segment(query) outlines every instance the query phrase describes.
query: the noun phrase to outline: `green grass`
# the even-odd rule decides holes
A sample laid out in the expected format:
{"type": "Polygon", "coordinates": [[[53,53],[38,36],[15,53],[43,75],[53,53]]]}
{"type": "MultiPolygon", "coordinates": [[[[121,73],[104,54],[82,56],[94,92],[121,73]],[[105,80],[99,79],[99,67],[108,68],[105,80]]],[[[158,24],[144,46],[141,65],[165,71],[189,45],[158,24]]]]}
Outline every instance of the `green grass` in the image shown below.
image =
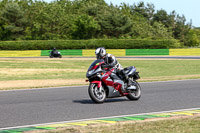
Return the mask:
{"type": "Polygon", "coordinates": [[[200,133],[200,116],[194,116],[196,117],[182,118],[174,119],[162,120],[154,121],[130,123],[131,122],[125,123],[121,122],[116,124],[108,125],[110,124],[105,125],[101,125],[82,127],[66,128],[62,128],[50,131],[46,131],[43,133],[200,133]]]}
{"type": "Polygon", "coordinates": [[[200,65],[200,60],[138,60],[134,61],[120,61],[122,65],[126,66],[135,65],[138,69],[140,72],[141,76],[146,78],[147,77],[167,76],[184,75],[191,75],[200,74],[200,69],[199,71],[200,65]]]}
{"type": "MultiPolygon", "coordinates": [[[[113,133],[117,132],[122,133],[134,133],[132,132],[139,133],[199,133],[200,131],[200,117],[196,117],[194,118],[180,119],[168,120],[164,120],[152,122],[148,122],[132,124],[118,124],[117,126],[105,127],[101,127],[96,130],[98,131],[99,129],[99,132],[104,133],[113,133]],[[116,128],[117,127],[119,128],[116,128]]],[[[86,132],[89,133],[91,131],[95,130],[94,128],[90,128],[89,130],[89,132],[87,130],[86,132]]]]}
{"type": "Polygon", "coordinates": [[[87,62],[82,61],[54,60],[40,60],[40,59],[32,61],[30,60],[18,60],[12,59],[14,60],[1,60],[0,65],[0,69],[1,71],[5,69],[8,70],[8,74],[2,73],[0,71],[0,81],[11,80],[25,80],[44,79],[68,79],[85,78],[85,73],[87,69],[88,65],[86,65],[92,61],[85,61],[87,62]],[[65,69],[70,69],[77,70],[80,72],[74,72],[68,71],[65,69]],[[15,73],[16,72],[9,72],[16,69],[19,69],[19,71],[15,73]],[[25,72],[23,71],[28,69],[30,69],[30,71],[35,71],[33,72],[25,72]],[[47,70],[52,69],[52,71],[49,71],[47,70]],[[36,70],[41,70],[39,71],[36,70]]]}
{"type": "MultiPolygon", "coordinates": [[[[85,79],[85,75],[87,70],[89,66],[92,62],[92,60],[78,60],[56,59],[33,59],[0,59],[0,81],[15,80],[27,80],[42,79],[74,79],[78,78],[85,79]],[[16,68],[19,71],[15,71],[16,68]]],[[[188,78],[200,78],[200,60],[125,60],[119,59],[118,61],[125,67],[131,66],[135,66],[140,73],[141,79],[146,79],[150,78],[153,80],[166,80],[165,77],[168,77],[167,80],[171,79],[172,81],[177,76],[188,78]]]]}

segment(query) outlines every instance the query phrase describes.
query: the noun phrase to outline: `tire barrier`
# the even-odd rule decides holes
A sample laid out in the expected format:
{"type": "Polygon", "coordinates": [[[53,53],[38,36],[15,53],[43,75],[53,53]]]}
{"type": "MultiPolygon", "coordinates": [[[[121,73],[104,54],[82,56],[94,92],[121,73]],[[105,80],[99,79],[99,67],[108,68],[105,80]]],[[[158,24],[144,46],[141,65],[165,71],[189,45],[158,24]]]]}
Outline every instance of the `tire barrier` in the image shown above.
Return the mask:
{"type": "Polygon", "coordinates": [[[129,56],[144,55],[169,55],[169,49],[126,49],[126,55],[129,56]]]}
{"type": "Polygon", "coordinates": [[[0,51],[0,57],[37,57],[41,56],[41,50],[27,50],[23,51],[0,51]]]}
{"type": "MultiPolygon", "coordinates": [[[[106,49],[107,53],[110,53],[114,55],[115,56],[150,56],[155,55],[155,56],[159,55],[160,56],[164,55],[175,56],[200,56],[200,48],[195,48],[193,49],[106,49]]],[[[0,49],[0,57],[33,57],[48,56],[51,50],[33,50],[15,51],[8,51],[10,50],[2,51],[0,49]]],[[[63,56],[79,56],[90,57],[94,57],[95,55],[95,49],[69,49],[65,50],[59,50],[63,56]]]]}
{"type": "Polygon", "coordinates": [[[169,49],[169,55],[172,56],[180,56],[178,55],[183,56],[181,55],[190,56],[199,56],[200,54],[200,49],[196,49],[198,48],[194,49],[169,49]]]}

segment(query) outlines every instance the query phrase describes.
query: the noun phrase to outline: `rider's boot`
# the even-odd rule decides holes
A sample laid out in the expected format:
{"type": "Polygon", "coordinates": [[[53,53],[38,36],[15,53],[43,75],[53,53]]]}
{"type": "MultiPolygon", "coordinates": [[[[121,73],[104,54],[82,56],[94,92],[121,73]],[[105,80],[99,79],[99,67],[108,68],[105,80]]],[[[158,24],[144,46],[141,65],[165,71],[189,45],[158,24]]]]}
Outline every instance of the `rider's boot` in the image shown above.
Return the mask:
{"type": "Polygon", "coordinates": [[[126,74],[125,79],[127,83],[127,86],[130,87],[131,86],[131,82],[128,76],[126,74]]]}

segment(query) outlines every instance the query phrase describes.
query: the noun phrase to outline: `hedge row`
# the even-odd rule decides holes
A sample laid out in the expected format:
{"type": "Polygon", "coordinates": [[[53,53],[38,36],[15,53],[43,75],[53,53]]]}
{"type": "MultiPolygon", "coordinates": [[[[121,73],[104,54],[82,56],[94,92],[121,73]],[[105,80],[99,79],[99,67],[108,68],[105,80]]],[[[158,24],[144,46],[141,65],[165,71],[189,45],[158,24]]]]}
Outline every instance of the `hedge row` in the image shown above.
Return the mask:
{"type": "Polygon", "coordinates": [[[180,47],[179,43],[175,40],[146,40],[120,39],[93,39],[89,40],[43,40],[23,41],[0,41],[0,50],[47,50],[51,49],[55,47],[58,49],[94,49],[98,47],[104,47],[108,49],[162,49],[175,48],[180,47]]]}

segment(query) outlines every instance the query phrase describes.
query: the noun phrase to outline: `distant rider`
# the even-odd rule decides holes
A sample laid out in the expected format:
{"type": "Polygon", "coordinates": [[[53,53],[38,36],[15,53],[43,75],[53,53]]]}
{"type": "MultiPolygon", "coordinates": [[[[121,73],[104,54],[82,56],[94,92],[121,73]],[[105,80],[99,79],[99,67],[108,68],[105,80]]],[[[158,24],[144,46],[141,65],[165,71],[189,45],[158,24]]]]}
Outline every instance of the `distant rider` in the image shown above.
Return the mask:
{"type": "Polygon", "coordinates": [[[55,49],[57,48],[53,48],[51,52],[52,57],[53,56],[57,54],[59,52],[55,49]]]}
{"type": "MultiPolygon", "coordinates": [[[[116,72],[115,73],[119,74],[124,77],[126,81],[128,86],[130,86],[130,84],[131,84],[127,74],[125,73],[123,68],[116,59],[115,56],[114,56],[111,54],[106,53],[106,51],[104,47],[100,47],[95,50],[96,58],[99,59],[103,59],[105,63],[103,64],[102,65],[103,68],[116,68],[116,72]]],[[[113,78],[115,77],[110,77],[113,78]]]]}

